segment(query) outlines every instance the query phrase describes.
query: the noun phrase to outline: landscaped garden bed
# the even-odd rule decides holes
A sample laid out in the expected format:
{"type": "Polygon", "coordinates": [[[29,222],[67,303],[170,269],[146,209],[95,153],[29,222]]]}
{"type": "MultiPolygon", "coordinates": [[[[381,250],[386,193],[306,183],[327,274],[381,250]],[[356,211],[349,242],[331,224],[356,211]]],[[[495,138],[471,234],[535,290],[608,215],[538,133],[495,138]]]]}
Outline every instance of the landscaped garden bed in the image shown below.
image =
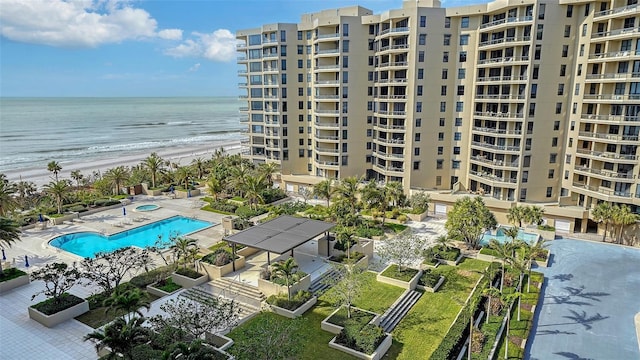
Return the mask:
{"type": "Polygon", "coordinates": [[[171,278],[174,283],[179,285],[184,288],[190,288],[204,283],[208,281],[208,275],[200,273],[190,268],[179,267],[171,276],[171,278]]]}
{"type": "Polygon", "coordinates": [[[232,261],[233,255],[224,249],[220,249],[210,254],[206,255],[198,262],[204,272],[208,275],[210,280],[220,278],[229,273],[234,272],[234,262],[236,271],[243,268],[246,263],[245,257],[243,256],[236,255],[235,260],[232,261]]]}
{"type": "Polygon", "coordinates": [[[443,283],[445,279],[444,276],[437,274],[430,269],[423,270],[423,272],[420,278],[419,277],[417,288],[429,292],[436,292],[440,287],[443,283]]]}
{"type": "Polygon", "coordinates": [[[0,294],[24,285],[29,284],[29,275],[25,272],[16,268],[8,268],[3,270],[3,274],[0,277],[0,294]]]}
{"type": "Polygon", "coordinates": [[[350,252],[350,258],[345,254],[336,255],[329,257],[328,261],[339,264],[353,263],[356,266],[366,268],[368,267],[369,259],[365,254],[358,252],[350,252]]]}
{"type": "Polygon", "coordinates": [[[181,285],[174,283],[171,277],[164,279],[157,282],[147,286],[147,291],[151,294],[160,297],[171,295],[181,289],[183,289],[181,285]]]}
{"type": "Polygon", "coordinates": [[[437,245],[430,248],[425,251],[425,259],[435,259],[442,263],[454,266],[458,264],[461,260],[463,256],[460,249],[455,247],[451,247],[442,245],[437,245]]]}
{"type": "Polygon", "coordinates": [[[373,360],[380,360],[387,352],[392,344],[392,338],[391,334],[386,333],[378,325],[369,324],[360,329],[352,328],[349,326],[345,327],[340,333],[329,342],[329,347],[339,350],[360,359],[373,360]]]}
{"type": "Polygon", "coordinates": [[[56,301],[56,299],[51,298],[29,307],[28,310],[29,317],[47,327],[53,327],[59,324],[89,311],[89,302],[72,294],[65,294],[56,301]]]}
{"type": "Polygon", "coordinates": [[[266,301],[270,306],[272,311],[280,315],[290,318],[295,318],[300,316],[310,309],[317,302],[317,298],[307,291],[299,291],[289,300],[286,295],[271,295],[266,301]]]}
{"type": "Polygon", "coordinates": [[[417,285],[419,279],[422,273],[422,270],[407,268],[399,269],[397,264],[391,264],[384,269],[381,273],[377,275],[377,281],[400,287],[407,289],[415,289],[417,285]]]}
{"type": "Polygon", "coordinates": [[[538,257],[537,257],[532,260],[532,264],[534,264],[540,267],[548,267],[548,263],[550,255],[550,251],[547,249],[545,249],[544,254],[538,257]]]}
{"type": "Polygon", "coordinates": [[[294,273],[295,276],[290,283],[288,289],[286,285],[286,281],[282,278],[269,272],[269,279],[258,278],[258,287],[262,293],[267,296],[284,294],[285,296],[289,291],[292,295],[300,291],[305,291],[309,289],[311,282],[311,276],[301,271],[294,273]]]}
{"type": "Polygon", "coordinates": [[[351,318],[348,318],[348,315],[346,307],[340,307],[334,311],[321,322],[321,329],[335,334],[339,334],[347,323],[355,323],[361,328],[370,323],[375,324],[379,323],[379,314],[378,314],[355,307],[351,307],[351,318]]]}

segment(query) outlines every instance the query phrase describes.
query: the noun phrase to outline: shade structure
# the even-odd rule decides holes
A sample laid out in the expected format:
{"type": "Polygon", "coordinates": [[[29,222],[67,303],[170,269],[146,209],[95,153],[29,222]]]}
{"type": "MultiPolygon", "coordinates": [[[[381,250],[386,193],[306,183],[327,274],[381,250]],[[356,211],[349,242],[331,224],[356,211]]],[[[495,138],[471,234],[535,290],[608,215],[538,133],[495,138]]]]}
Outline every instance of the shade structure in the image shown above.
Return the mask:
{"type": "Polygon", "coordinates": [[[238,233],[225,237],[224,240],[229,242],[263,250],[274,253],[283,254],[332,229],[335,225],[333,223],[305,218],[300,218],[288,215],[284,215],[277,218],[244,230],[238,233]]]}
{"type": "Polygon", "coordinates": [[[121,208],[123,209],[123,216],[126,216],[126,208],[125,207],[121,208]]]}

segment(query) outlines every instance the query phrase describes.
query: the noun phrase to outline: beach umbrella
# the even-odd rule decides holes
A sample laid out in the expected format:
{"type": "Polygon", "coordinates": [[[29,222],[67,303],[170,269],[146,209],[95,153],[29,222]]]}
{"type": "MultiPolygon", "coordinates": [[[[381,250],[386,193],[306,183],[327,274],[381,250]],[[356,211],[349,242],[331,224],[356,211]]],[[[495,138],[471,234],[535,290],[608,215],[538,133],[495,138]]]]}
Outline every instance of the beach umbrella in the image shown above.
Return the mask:
{"type": "Polygon", "coordinates": [[[26,254],[25,256],[25,267],[27,267],[27,269],[30,265],[28,260],[28,256],[26,254]]]}
{"type": "Polygon", "coordinates": [[[3,248],[2,251],[2,260],[6,260],[5,250],[3,248]]]}
{"type": "Polygon", "coordinates": [[[126,216],[126,209],[127,208],[123,207],[123,216],[126,216]]]}
{"type": "Polygon", "coordinates": [[[42,214],[39,214],[39,222],[44,222],[44,218],[43,218],[42,214]]]}

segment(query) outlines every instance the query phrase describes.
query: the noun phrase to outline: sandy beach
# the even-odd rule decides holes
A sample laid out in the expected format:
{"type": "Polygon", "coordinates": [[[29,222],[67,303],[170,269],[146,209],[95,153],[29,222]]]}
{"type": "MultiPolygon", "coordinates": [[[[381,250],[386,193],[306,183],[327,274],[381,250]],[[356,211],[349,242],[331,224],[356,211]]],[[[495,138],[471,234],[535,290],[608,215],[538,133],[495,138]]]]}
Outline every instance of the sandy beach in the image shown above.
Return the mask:
{"type": "MultiPolygon", "coordinates": [[[[241,150],[241,145],[239,140],[224,141],[214,142],[207,146],[187,147],[180,147],[172,149],[165,148],[156,150],[148,149],[142,152],[133,153],[129,155],[104,158],[81,162],[60,162],[62,169],[58,175],[60,179],[69,178],[72,171],[79,170],[86,176],[95,171],[103,172],[111,168],[119,166],[131,166],[139,164],[143,159],[147,157],[154,151],[162,158],[182,165],[186,165],[190,164],[192,160],[199,157],[205,159],[209,159],[216,151],[222,147],[227,154],[238,154],[241,150]]],[[[32,181],[39,187],[52,181],[54,175],[45,167],[39,168],[32,168],[11,170],[4,172],[8,179],[12,181],[18,181],[21,179],[25,181],[32,181]]],[[[51,159],[56,159],[54,154],[51,159]]]]}

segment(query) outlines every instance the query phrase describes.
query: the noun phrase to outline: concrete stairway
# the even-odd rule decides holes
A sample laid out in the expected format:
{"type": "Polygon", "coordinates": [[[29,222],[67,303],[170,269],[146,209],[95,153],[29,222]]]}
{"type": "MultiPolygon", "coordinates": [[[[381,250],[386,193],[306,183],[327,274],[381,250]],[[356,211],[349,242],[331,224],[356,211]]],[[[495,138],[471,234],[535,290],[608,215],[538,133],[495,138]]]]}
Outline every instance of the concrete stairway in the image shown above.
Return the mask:
{"type": "MultiPolygon", "coordinates": [[[[210,301],[217,301],[218,296],[211,293],[199,286],[197,286],[186,290],[179,295],[189,299],[198,302],[202,303],[206,303],[210,301]]],[[[239,311],[239,317],[242,318],[247,316],[260,310],[241,302],[236,302],[236,306],[238,307],[239,311]]]]}
{"type": "Polygon", "coordinates": [[[330,270],[326,272],[312,282],[310,286],[309,291],[315,296],[320,296],[325,292],[331,287],[331,283],[335,281],[339,277],[339,273],[334,268],[330,268],[330,270]]]}
{"type": "Polygon", "coordinates": [[[257,310],[261,309],[262,303],[266,298],[259,290],[257,287],[252,285],[226,278],[221,278],[219,279],[215,279],[207,283],[200,285],[200,288],[211,294],[235,300],[257,310]]]}
{"type": "Polygon", "coordinates": [[[403,294],[382,316],[380,326],[387,332],[391,332],[408,312],[411,308],[419,299],[422,295],[422,293],[414,290],[406,290],[403,294]]]}

